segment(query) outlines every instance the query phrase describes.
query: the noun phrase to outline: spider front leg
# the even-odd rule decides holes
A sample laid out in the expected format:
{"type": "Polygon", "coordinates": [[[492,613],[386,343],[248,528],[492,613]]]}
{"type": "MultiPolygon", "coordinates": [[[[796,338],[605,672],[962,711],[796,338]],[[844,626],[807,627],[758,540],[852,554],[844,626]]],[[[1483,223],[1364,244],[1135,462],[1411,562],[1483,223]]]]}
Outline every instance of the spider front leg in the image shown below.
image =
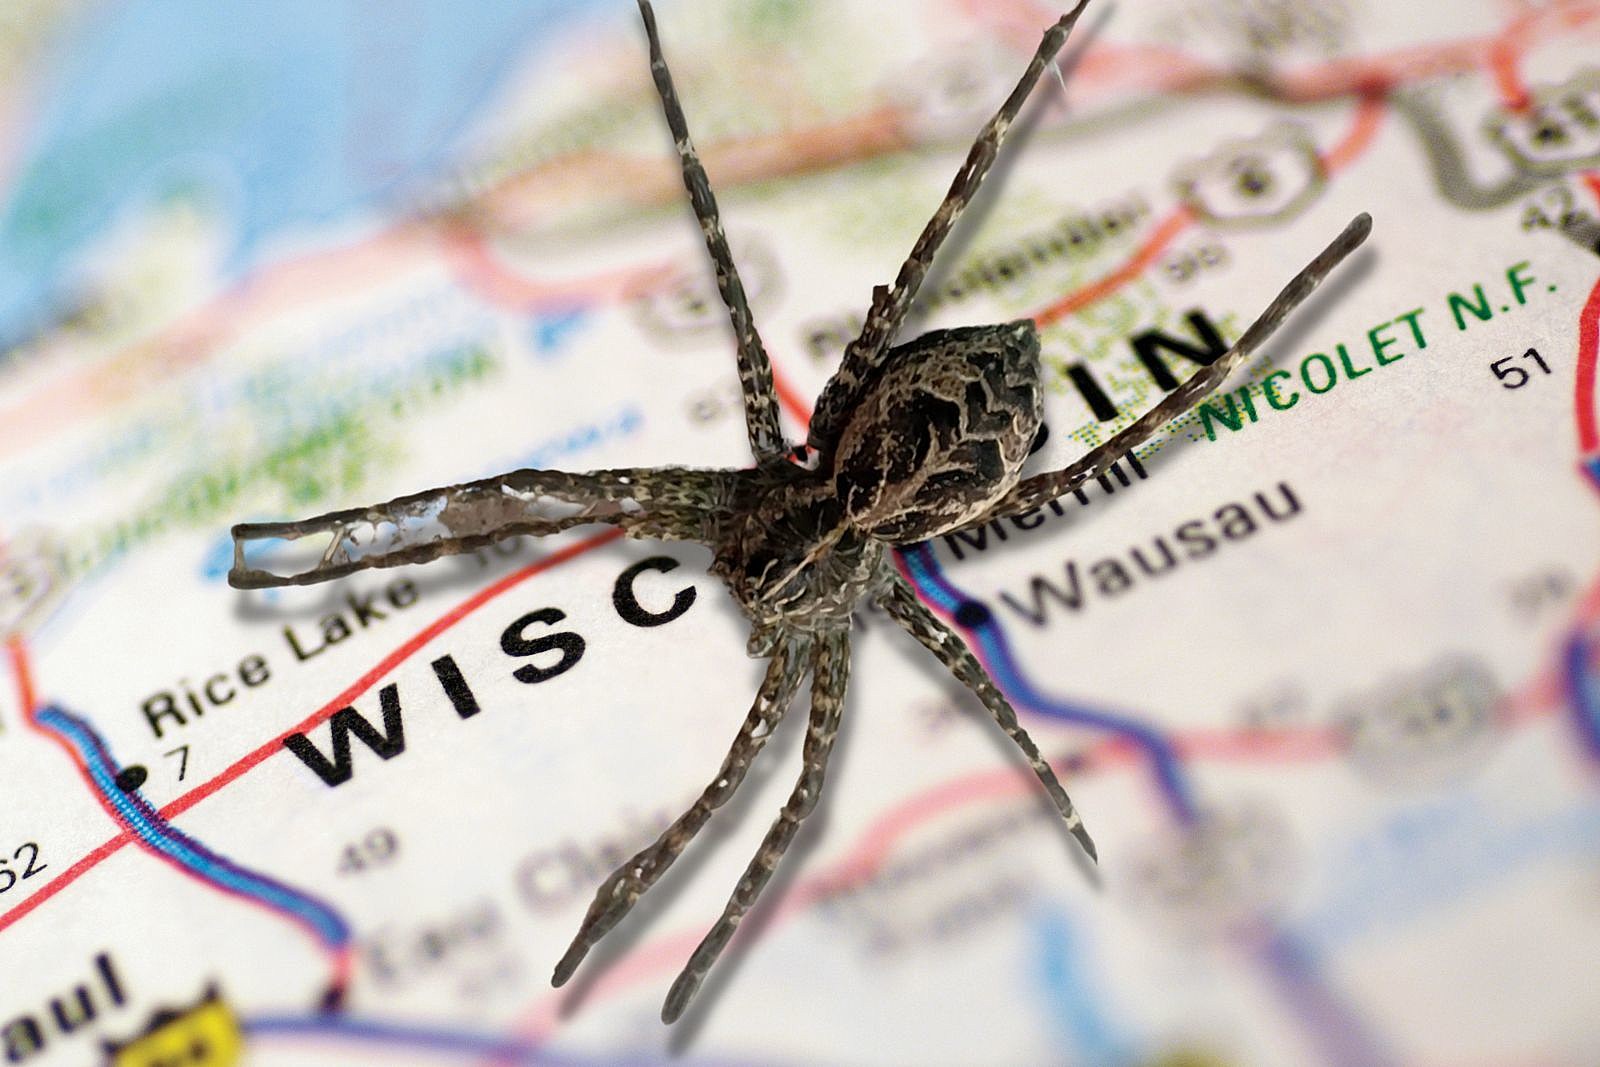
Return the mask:
{"type": "Polygon", "coordinates": [[[736,339],[738,372],[743,393],[748,435],[757,464],[779,457],[786,452],[770,360],[759,335],[738,270],[732,258],[711,186],[692,142],[662,49],[650,0],[638,0],[649,42],[652,75],[680,160],[683,180],[712,261],[719,293],[728,310],[736,339]]]}
{"type": "Polygon", "coordinates": [[[1074,490],[1090,480],[1108,472],[1113,463],[1156,434],[1167,423],[1190,409],[1218,388],[1229,374],[1281,326],[1293,310],[1319,286],[1333,269],[1364,242],[1371,230],[1372,218],[1364,212],[1355,217],[1338,236],[1287,285],[1223,356],[1201,369],[1130,425],[1065,469],[1026,478],[969,527],[982,525],[995,519],[1024,513],[1074,490]]]}
{"type": "Polygon", "coordinates": [[[814,810],[823,785],[826,766],[838,729],[848,677],[849,659],[849,631],[843,630],[821,637],[813,648],[811,701],[812,706],[803,753],[804,766],[796,786],[733,893],[719,921],[703,939],[668,993],[662,1012],[663,1021],[671,1023],[681,1015],[702,984],[704,977],[729,942],[744,914],[754,905],[805,818],[814,810]]]}
{"type": "Polygon", "coordinates": [[[466,552],[516,535],[548,535],[582,524],[605,523],[619,526],[632,536],[666,539],[708,541],[714,539],[716,515],[726,509],[738,485],[739,472],[666,468],[634,468],[582,473],[525,469],[488,479],[424,491],[368,507],[331,512],[300,521],[241,524],[233,527],[234,561],[227,580],[236,589],[320,583],[360,570],[423,562],[445,555],[466,552]],[[319,535],[330,537],[318,561],[302,572],[282,575],[247,565],[245,547],[254,540],[293,540],[319,535]]]}
{"type": "Polygon", "coordinates": [[[552,984],[559,987],[570,978],[589,950],[629,912],[641,896],[659,879],[708,821],[713,812],[731,798],[741,784],[749,768],[793,700],[808,663],[809,643],[801,639],[781,642],[773,654],[757,697],[716,777],[695,802],[651,844],[618,868],[600,887],[569,949],[555,968],[552,984]]]}
{"type": "Polygon", "coordinates": [[[981,130],[943,200],[919,236],[891,288],[876,287],[862,332],[847,346],[838,369],[817,400],[809,429],[808,443],[824,455],[831,454],[845,422],[890,347],[938,251],[977,192],[993,164],[1008,131],[1042,73],[1064,43],[1088,2],[1082,1],[1047,30],[1028,66],[1004,104],[981,130]]]}
{"type": "Polygon", "coordinates": [[[1070,798],[1030,737],[1020,724],[1009,702],[959,636],[935,616],[920,602],[911,586],[902,576],[895,574],[890,590],[879,597],[878,602],[907,632],[932,652],[958,679],[978,696],[995,721],[1025,756],[1071,831],[1090,858],[1098,862],[1097,850],[1070,798]]]}

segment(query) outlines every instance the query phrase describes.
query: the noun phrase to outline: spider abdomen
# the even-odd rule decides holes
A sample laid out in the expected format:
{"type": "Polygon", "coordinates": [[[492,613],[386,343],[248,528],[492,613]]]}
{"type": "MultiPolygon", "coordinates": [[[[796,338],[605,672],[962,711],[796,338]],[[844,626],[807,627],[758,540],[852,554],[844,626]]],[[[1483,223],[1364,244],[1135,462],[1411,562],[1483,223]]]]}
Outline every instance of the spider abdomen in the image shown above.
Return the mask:
{"type": "Polygon", "coordinates": [[[889,543],[912,543],[951,530],[976,519],[1010,490],[1019,477],[1042,421],[1037,332],[1031,320],[1003,324],[935,331],[894,349],[845,421],[833,467],[834,486],[850,523],[867,534],[889,543]]]}

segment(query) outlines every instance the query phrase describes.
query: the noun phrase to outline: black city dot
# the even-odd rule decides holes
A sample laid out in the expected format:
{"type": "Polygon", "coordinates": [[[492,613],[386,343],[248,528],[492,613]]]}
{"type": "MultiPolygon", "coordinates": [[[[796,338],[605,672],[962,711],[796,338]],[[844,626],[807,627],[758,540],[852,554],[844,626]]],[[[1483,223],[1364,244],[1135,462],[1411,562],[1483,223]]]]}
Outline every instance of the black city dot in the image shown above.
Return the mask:
{"type": "Polygon", "coordinates": [[[124,793],[132,793],[141,787],[147,779],[149,772],[141,765],[134,764],[124,768],[115,776],[115,783],[118,789],[124,793]]]}
{"type": "Polygon", "coordinates": [[[982,603],[975,601],[966,601],[957,608],[954,616],[956,622],[964,628],[973,629],[983,626],[991,621],[992,615],[989,609],[982,603]]]}

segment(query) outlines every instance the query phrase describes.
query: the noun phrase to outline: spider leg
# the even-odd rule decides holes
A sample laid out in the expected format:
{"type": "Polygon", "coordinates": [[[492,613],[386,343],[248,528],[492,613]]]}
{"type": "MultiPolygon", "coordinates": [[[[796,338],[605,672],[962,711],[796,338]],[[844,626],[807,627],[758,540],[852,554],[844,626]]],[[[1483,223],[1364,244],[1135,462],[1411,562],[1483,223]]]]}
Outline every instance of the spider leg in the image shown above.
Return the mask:
{"type": "Polygon", "coordinates": [[[980,132],[944,199],[917,239],[892,288],[876,287],[862,332],[845,349],[840,366],[819,396],[809,428],[808,444],[827,456],[836,443],[845,415],[854,409],[862,386],[872,377],[900,328],[938,250],[977,191],[988,172],[1009,129],[1043,71],[1058,52],[1088,2],[1084,0],[1047,30],[1037,50],[1010,96],[980,132]]]}
{"type": "Polygon", "coordinates": [[[807,815],[814,809],[822,789],[827,761],[837,733],[848,676],[849,656],[849,632],[841,631],[821,637],[813,649],[812,707],[803,752],[804,767],[790,796],[735,889],[719,921],[704,938],[667,994],[661,1018],[669,1024],[680,1016],[698,990],[704,978],[733,935],[744,914],[753,906],[807,815]]]}
{"type": "Polygon", "coordinates": [[[555,968],[552,984],[559,987],[569,979],[590,949],[628,913],[641,896],[659,879],[719,808],[736,793],[749,767],[792,702],[807,665],[809,642],[802,640],[783,642],[776,649],[749,714],[717,774],[693,805],[651,844],[618,868],[600,887],[572,943],[555,968]]]}
{"type": "Polygon", "coordinates": [[[906,631],[934,654],[958,679],[978,696],[995,721],[1025,756],[1074,836],[1092,860],[1098,861],[1097,850],[1069,796],[1031,738],[1020,724],[1012,706],[959,636],[928,610],[918,599],[910,584],[896,573],[889,591],[879,597],[878,602],[906,631]]]}
{"type": "Polygon", "coordinates": [[[728,310],[736,338],[738,371],[743,393],[748,436],[757,463],[779,457],[787,451],[782,433],[770,359],[759,336],[742,282],[728,246],[713,191],[695,149],[661,48],[653,8],[648,0],[638,0],[649,42],[651,71],[681,163],[684,184],[710,253],[721,298],[728,310]]]}
{"type": "Polygon", "coordinates": [[[1219,387],[1229,374],[1280,327],[1295,307],[1310,295],[1333,269],[1365,240],[1371,230],[1371,216],[1365,213],[1356,216],[1330,245],[1297,274],[1226,353],[1194,374],[1133,423],[1065,469],[1024,479],[972,525],[979,525],[1001,517],[1022,513],[1044,504],[1107,472],[1112,464],[1158,432],[1165,424],[1193,407],[1219,387]]]}
{"type": "Polygon", "coordinates": [[[443,555],[465,552],[520,534],[548,535],[586,523],[610,523],[637,537],[708,541],[714,537],[715,512],[724,508],[739,485],[741,472],[671,468],[631,468],[582,473],[524,469],[484,480],[428,490],[367,507],[336,511],[298,521],[242,524],[233,527],[234,561],[227,580],[236,589],[319,583],[360,570],[428,561],[443,555]],[[294,540],[320,534],[332,535],[320,561],[300,573],[281,575],[246,565],[245,546],[252,541],[266,539],[294,540]]]}

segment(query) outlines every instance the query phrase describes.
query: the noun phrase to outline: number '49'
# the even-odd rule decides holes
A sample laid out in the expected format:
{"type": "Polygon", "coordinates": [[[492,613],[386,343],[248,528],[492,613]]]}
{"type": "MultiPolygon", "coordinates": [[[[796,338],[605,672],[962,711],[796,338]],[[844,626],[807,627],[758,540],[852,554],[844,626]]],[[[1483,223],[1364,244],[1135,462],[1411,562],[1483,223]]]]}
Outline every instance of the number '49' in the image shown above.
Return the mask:
{"type": "Polygon", "coordinates": [[[1505,357],[1490,364],[1490,369],[1504,389],[1518,389],[1529,383],[1531,376],[1529,370],[1514,361],[1518,359],[1531,362],[1546,375],[1551,374],[1551,370],[1537,350],[1530,348],[1519,357],[1505,357]]]}

